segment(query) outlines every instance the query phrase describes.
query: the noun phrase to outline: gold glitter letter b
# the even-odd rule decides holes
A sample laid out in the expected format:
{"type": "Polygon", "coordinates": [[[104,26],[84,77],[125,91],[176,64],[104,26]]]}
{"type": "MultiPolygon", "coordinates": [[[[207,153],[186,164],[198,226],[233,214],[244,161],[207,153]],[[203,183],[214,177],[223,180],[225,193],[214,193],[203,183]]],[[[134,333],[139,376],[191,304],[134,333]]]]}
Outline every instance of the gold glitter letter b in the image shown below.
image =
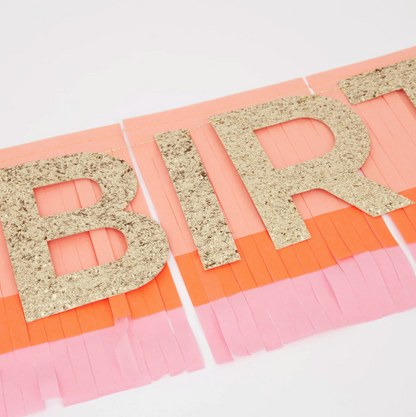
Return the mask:
{"type": "Polygon", "coordinates": [[[0,170],[0,215],[25,317],[28,322],[112,296],[136,289],[151,281],[160,271],[166,263],[169,248],[164,230],[154,221],[144,215],[123,211],[137,193],[137,180],[131,167],[120,159],[106,154],[92,153],[81,153],[9,167],[0,170]],[[117,261],[62,276],[56,278],[48,248],[47,241],[100,228],[113,228],[122,232],[127,239],[128,247],[126,254],[117,261]],[[90,207],[40,218],[36,204],[33,189],[53,184],[83,178],[91,179],[101,185],[102,197],[99,202],[90,207]]]}
{"type": "Polygon", "coordinates": [[[295,206],[291,196],[314,189],[323,189],[374,217],[409,205],[413,202],[357,173],[369,155],[370,141],[366,127],[357,114],[341,102],[330,98],[318,96],[293,96],[212,117],[211,123],[217,132],[251,196],[274,243],[275,247],[279,249],[310,238],[307,228],[295,206]],[[310,118],[320,120],[331,129],[335,137],[335,144],[332,150],[324,156],[292,166],[280,169],[274,168],[256,137],[255,130],[299,118],[310,118]]]}

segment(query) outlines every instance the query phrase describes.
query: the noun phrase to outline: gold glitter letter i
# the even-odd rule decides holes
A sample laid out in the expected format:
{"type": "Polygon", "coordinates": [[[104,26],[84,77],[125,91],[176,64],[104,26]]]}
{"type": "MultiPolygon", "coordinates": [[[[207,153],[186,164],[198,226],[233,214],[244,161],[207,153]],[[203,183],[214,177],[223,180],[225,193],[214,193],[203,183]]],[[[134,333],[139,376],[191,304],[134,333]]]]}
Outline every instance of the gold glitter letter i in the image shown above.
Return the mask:
{"type": "Polygon", "coordinates": [[[106,154],[94,153],[81,153],[9,167],[0,170],[0,215],[26,321],[29,322],[102,299],[136,289],[151,281],[161,271],[167,260],[169,247],[164,230],[154,221],[144,215],[123,211],[137,193],[137,179],[131,167],[121,159],[106,154]],[[122,232],[127,239],[128,247],[126,254],[117,261],[62,276],[56,277],[48,248],[47,241],[100,228],[113,228],[122,232]],[[37,208],[33,189],[57,183],[84,178],[91,179],[100,185],[102,192],[102,199],[93,206],[41,218],[37,208]]]}
{"type": "Polygon", "coordinates": [[[198,153],[187,130],[177,130],[156,135],[155,137],[165,163],[179,199],[183,211],[202,262],[205,269],[213,268],[240,260],[236,246],[206,172],[198,153]]]}

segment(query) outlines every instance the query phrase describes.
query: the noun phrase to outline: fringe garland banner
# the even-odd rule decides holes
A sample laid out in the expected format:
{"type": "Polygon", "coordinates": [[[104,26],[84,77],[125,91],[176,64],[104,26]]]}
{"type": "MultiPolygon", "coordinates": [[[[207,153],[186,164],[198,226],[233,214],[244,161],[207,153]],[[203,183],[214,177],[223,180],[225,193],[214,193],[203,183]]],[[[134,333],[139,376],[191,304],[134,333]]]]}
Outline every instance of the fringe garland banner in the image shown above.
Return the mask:
{"type": "MultiPolygon", "coordinates": [[[[389,213],[403,236],[411,253],[416,256],[416,204],[405,206],[416,199],[416,109],[407,94],[412,89],[394,91],[372,98],[370,92],[354,94],[354,105],[345,89],[370,71],[385,73],[400,87],[400,80],[386,67],[416,57],[416,47],[383,57],[307,77],[308,84],[299,79],[162,113],[125,120],[124,125],[133,152],[213,355],[218,364],[263,350],[275,350],[291,342],[321,332],[374,319],[416,307],[416,276],[405,254],[394,238],[382,217],[373,217],[322,190],[315,189],[290,196],[299,214],[293,236],[306,225],[307,233],[277,250],[243,181],[212,124],[221,123],[223,113],[268,103],[285,97],[302,96],[302,100],[323,96],[340,101],[360,117],[369,132],[371,144],[370,154],[361,169],[363,183],[373,181],[402,195],[400,208],[389,213]],[[171,152],[186,153],[187,166],[185,170],[171,152]],[[156,142],[167,137],[181,141],[170,146],[156,142]],[[223,249],[216,257],[216,242],[223,249]]],[[[0,415],[19,417],[42,410],[46,399],[61,396],[64,405],[74,404],[112,393],[150,383],[162,377],[204,368],[203,361],[167,264],[153,280],[138,289],[26,323],[3,229],[0,230],[0,415]]],[[[334,135],[324,123],[307,117],[255,129],[254,133],[273,168],[279,170],[322,157],[334,147],[334,135]]],[[[84,152],[109,153],[133,165],[119,124],[5,149],[0,151],[0,169],[36,161],[84,152]]],[[[57,277],[116,261],[128,250],[125,236],[117,230],[103,228],[48,241],[48,247],[57,277]]],[[[33,189],[40,217],[90,207],[101,200],[101,187],[90,179],[78,179],[33,189]]],[[[141,188],[126,209],[150,217],[141,188]]],[[[284,224],[274,220],[267,209],[268,224],[284,224]]],[[[401,68],[413,68],[411,61],[397,65],[401,68]]],[[[245,166],[251,180],[256,169],[245,166]]],[[[405,81],[414,83],[413,71],[405,81]]],[[[257,192],[255,180],[250,186],[252,192],[257,192]]],[[[268,202],[257,195],[257,203],[268,202]]],[[[319,99],[324,108],[328,99],[319,99]]],[[[289,99],[281,102],[297,105],[289,99]]]]}
{"type": "MultiPolygon", "coordinates": [[[[416,303],[416,278],[410,264],[381,217],[373,218],[322,190],[312,190],[292,197],[311,235],[310,239],[276,250],[242,181],[209,120],[220,114],[289,96],[311,94],[303,80],[296,80],[159,114],[125,120],[124,125],[135,155],[195,308],[216,361],[220,363],[264,349],[271,350],[293,341],[322,331],[371,320],[414,307],[416,303]],[[204,270],[176,193],[155,139],[162,137],[161,133],[182,129],[188,130],[210,180],[234,238],[241,260],[209,270],[204,270]]],[[[274,168],[284,168],[322,156],[330,151],[334,143],[333,134],[324,124],[312,119],[299,119],[256,130],[256,135],[274,168]]],[[[312,86],[317,83],[321,92],[344,103],[348,102],[336,83],[336,76],[331,72],[308,78],[312,86]]],[[[374,60],[365,68],[360,64],[351,71],[342,72],[344,77],[354,75],[365,70],[396,62],[416,55],[416,47],[385,58],[374,60]]],[[[365,174],[378,151],[370,130],[372,145],[369,158],[362,169],[365,174]]],[[[370,178],[396,191],[404,191],[376,176],[370,178]]],[[[414,212],[414,205],[392,212],[393,218],[401,212],[414,212]]],[[[415,112],[406,106],[408,117],[415,124],[415,112]]],[[[401,193],[412,200],[411,193],[401,193]]],[[[390,95],[403,96],[402,91],[390,95]]],[[[390,171],[390,165],[385,164],[386,171],[390,171]]]]}
{"type": "MultiPolygon", "coordinates": [[[[155,279],[139,289],[31,322],[25,322],[2,229],[0,240],[1,285],[0,312],[0,377],[1,381],[0,410],[10,417],[27,415],[44,409],[44,400],[60,396],[65,406],[89,400],[112,393],[151,383],[165,375],[176,375],[186,370],[193,371],[203,368],[203,362],[167,265],[155,279]]],[[[117,148],[124,149],[111,153],[131,164],[119,124],[50,139],[0,151],[1,167],[80,152],[103,152],[117,148]]],[[[122,257],[127,248],[125,237],[115,229],[99,229],[47,242],[57,276],[111,262],[122,257]]],[[[97,183],[84,179],[34,189],[40,215],[45,216],[90,206],[100,200],[101,190],[97,183]]],[[[150,216],[141,189],[127,209],[150,216]]]]}

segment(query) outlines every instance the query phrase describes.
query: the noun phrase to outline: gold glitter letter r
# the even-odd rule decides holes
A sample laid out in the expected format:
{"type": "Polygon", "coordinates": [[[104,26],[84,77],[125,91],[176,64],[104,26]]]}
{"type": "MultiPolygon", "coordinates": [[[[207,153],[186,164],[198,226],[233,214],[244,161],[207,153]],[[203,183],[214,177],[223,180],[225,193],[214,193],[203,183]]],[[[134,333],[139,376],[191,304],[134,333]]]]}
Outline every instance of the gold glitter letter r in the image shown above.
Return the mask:
{"type": "Polygon", "coordinates": [[[341,102],[324,96],[306,95],[288,97],[251,107],[211,117],[211,123],[215,129],[248,190],[277,249],[308,239],[310,235],[291,197],[296,194],[315,189],[323,189],[374,217],[413,204],[413,202],[385,187],[357,173],[370,153],[370,140],[366,127],[357,114],[341,102]],[[295,165],[275,170],[253,131],[299,118],[310,118],[322,121],[331,129],[335,137],[335,144],[331,151],[321,157],[295,165]]]}

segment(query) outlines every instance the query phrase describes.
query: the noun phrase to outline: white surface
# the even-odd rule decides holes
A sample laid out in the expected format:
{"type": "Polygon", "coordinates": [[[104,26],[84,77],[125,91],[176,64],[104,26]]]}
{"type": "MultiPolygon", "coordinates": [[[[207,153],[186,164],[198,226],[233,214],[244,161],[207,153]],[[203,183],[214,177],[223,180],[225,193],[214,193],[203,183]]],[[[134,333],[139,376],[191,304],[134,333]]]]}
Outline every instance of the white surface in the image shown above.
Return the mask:
{"type": "MultiPolygon", "coordinates": [[[[378,56],[413,46],[416,38],[416,5],[415,1],[288,1],[264,0],[116,1],[102,0],[40,1],[0,1],[0,111],[1,123],[0,148],[118,122],[125,118],[177,107],[280,82],[378,56]]],[[[373,322],[326,333],[297,342],[277,351],[257,354],[222,366],[215,365],[205,342],[200,340],[206,364],[205,370],[172,378],[165,378],[151,385],[64,409],[55,401],[48,403],[48,410],[40,416],[182,416],[306,416],[368,417],[416,415],[416,310],[373,322]]],[[[191,321],[198,337],[202,333],[193,314],[191,321]]]]}

